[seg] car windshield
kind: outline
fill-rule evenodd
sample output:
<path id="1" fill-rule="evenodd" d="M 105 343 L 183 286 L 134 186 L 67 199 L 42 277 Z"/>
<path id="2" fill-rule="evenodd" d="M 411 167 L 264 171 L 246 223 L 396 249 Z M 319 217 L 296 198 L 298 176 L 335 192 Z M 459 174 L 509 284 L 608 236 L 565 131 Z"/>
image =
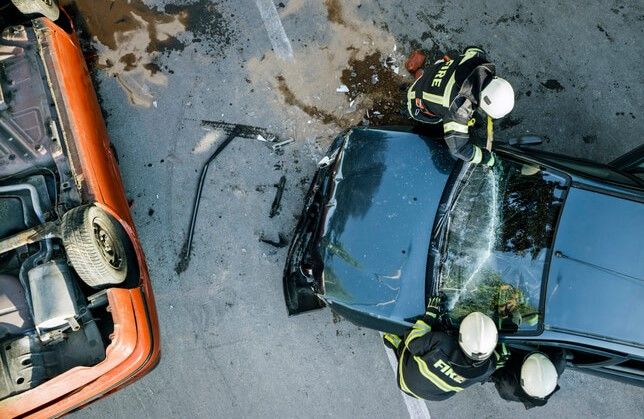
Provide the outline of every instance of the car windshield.
<path id="1" fill-rule="evenodd" d="M 500 330 L 506 333 L 536 330 L 542 320 L 539 310 L 544 267 L 553 239 L 555 224 L 563 202 L 566 180 L 562 177 L 536 167 L 503 159 L 492 169 L 479 165 L 470 165 L 462 171 L 457 193 L 453 193 L 442 227 L 442 248 L 438 263 L 438 291 L 446 295 L 449 318 L 456 324 L 470 312 L 479 311 L 488 315 L 498 322 Z"/>

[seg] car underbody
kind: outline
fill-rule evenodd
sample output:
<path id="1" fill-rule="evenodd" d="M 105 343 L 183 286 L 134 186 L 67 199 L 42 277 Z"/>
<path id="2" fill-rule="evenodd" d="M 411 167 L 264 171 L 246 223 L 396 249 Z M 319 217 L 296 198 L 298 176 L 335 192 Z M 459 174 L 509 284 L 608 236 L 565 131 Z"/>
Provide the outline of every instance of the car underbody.
<path id="1" fill-rule="evenodd" d="M 3 29 L 0 39 L 0 401 L 33 388 L 77 366 L 92 366 L 104 360 L 113 328 L 112 316 L 106 311 L 107 300 L 104 289 L 110 284 L 124 284 L 133 269 L 127 267 L 130 244 L 119 223 L 106 211 L 95 205 L 84 190 L 84 179 L 72 158 L 77 152 L 62 130 L 58 99 L 52 87 L 47 60 L 47 44 L 43 35 L 47 28 L 36 20 L 32 24 L 12 26 Z"/>

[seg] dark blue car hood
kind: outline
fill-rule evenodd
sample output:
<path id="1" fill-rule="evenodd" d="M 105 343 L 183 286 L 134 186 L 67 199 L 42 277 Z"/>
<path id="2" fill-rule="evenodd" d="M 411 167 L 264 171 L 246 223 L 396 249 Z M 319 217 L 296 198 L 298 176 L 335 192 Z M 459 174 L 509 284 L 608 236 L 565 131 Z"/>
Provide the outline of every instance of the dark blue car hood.
<path id="1" fill-rule="evenodd" d="M 369 129 L 353 129 L 343 147 L 331 180 L 333 185 L 327 206 L 327 212 L 319 243 L 319 250 L 324 266 L 325 300 L 349 306 L 353 309 L 401 322 L 424 313 L 426 269 L 431 232 L 438 206 L 450 173 L 455 164 L 443 143 L 408 132 L 384 131 Z"/>

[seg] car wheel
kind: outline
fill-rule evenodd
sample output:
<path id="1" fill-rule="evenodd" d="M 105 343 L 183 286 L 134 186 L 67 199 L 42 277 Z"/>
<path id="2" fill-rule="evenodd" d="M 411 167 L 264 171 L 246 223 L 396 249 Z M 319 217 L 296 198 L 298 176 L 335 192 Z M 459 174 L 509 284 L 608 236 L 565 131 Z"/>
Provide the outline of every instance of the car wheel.
<path id="1" fill-rule="evenodd" d="M 10 0 L 13 4 L 22 14 L 33 17 L 34 16 L 43 16 L 48 18 L 53 21 L 56 21 L 60 15 L 60 10 L 55 0 Z"/>
<path id="2" fill-rule="evenodd" d="M 96 288 L 108 285 L 123 283 L 132 269 L 126 250 L 130 241 L 121 226 L 113 217 L 103 210 L 95 206 L 81 206 L 68 211 L 63 217 L 61 228 L 64 246 L 69 261 L 81 279 L 90 286 Z"/>

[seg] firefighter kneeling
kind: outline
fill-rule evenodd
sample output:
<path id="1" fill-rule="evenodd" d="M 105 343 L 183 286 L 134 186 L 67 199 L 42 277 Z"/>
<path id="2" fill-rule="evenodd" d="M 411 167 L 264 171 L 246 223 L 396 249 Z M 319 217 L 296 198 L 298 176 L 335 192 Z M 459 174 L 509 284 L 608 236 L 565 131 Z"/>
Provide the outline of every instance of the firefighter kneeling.
<path id="1" fill-rule="evenodd" d="M 447 399 L 465 388 L 477 383 L 486 381 L 499 366 L 497 362 L 501 360 L 500 355 L 492 356 L 497 345 L 498 335 L 497 329 L 492 319 L 480 312 L 472 312 L 462 320 L 457 337 L 440 330 L 438 319 L 440 314 L 440 297 L 430 299 L 425 316 L 417 321 L 409 333 L 403 339 L 393 334 L 384 334 L 385 344 L 395 350 L 398 356 L 398 367 L 397 374 L 398 384 L 402 391 L 413 397 L 436 401 Z"/>

